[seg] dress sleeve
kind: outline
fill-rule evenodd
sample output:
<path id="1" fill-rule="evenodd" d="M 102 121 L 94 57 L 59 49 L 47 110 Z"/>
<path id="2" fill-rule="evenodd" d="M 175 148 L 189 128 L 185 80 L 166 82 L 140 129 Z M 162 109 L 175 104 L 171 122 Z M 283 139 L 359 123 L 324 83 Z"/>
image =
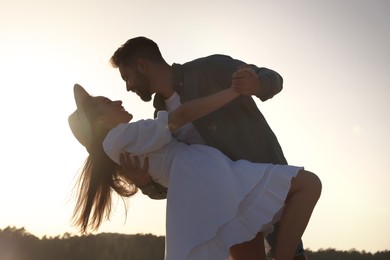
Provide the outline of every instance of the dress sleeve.
<path id="1" fill-rule="evenodd" d="M 156 119 L 152 119 L 140 120 L 133 123 L 121 124 L 111 130 L 107 135 L 103 143 L 103 148 L 107 155 L 119 165 L 119 157 L 122 152 L 128 152 L 134 155 L 146 154 L 159 149 L 172 140 L 172 136 L 168 126 L 168 112 L 164 111 L 159 111 Z"/>

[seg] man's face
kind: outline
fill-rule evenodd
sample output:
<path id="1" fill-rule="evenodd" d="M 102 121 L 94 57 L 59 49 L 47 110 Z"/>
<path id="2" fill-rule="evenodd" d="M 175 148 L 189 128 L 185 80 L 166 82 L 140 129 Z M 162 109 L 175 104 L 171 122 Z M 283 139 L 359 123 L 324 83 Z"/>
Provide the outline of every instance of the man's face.
<path id="1" fill-rule="evenodd" d="M 127 91 L 131 91 L 136 93 L 143 101 L 150 101 L 152 98 L 152 94 L 150 82 L 149 78 L 141 73 L 135 68 L 131 66 L 119 66 L 119 70 L 122 78 L 126 83 L 126 87 Z"/>

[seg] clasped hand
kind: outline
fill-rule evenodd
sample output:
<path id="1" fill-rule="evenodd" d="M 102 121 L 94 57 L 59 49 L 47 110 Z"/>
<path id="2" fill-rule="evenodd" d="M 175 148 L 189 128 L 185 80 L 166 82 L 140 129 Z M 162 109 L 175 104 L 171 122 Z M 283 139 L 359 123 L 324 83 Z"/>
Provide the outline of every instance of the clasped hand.
<path id="1" fill-rule="evenodd" d="M 239 66 L 235 73 L 233 74 L 232 79 L 232 87 L 237 93 L 245 95 L 258 95 L 260 92 L 261 85 L 260 84 L 260 78 L 250 65 L 244 64 L 240 66 Z"/>

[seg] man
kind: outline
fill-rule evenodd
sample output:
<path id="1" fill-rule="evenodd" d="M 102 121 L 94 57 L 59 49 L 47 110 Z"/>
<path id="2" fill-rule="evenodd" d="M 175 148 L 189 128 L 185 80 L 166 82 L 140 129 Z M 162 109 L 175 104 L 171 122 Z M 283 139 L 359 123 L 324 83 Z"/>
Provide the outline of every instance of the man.
<path id="1" fill-rule="evenodd" d="M 258 90 L 256 95 L 260 100 L 265 101 L 271 98 L 282 90 L 283 79 L 279 74 L 266 68 L 260 68 L 254 65 L 247 65 L 243 62 L 224 55 L 214 55 L 202 58 L 183 64 L 175 64 L 171 66 L 165 62 L 156 43 L 146 37 L 137 37 L 129 40 L 116 51 L 110 61 L 114 68 L 118 68 L 122 78 L 126 83 L 127 91 L 135 92 L 144 101 L 152 101 L 152 95 L 155 94 L 153 103 L 156 111 L 163 110 L 172 111 L 183 103 L 193 99 L 209 95 L 222 89 L 230 87 L 233 79 L 238 83 L 243 80 L 242 71 L 236 72 L 239 67 L 248 66 L 254 76 L 250 78 L 251 83 Z M 189 143 L 207 144 L 220 150 L 233 160 L 244 159 L 255 162 L 282 164 L 287 164 L 281 147 L 275 135 L 252 98 L 248 96 L 242 96 L 219 110 L 179 129 L 174 135 L 178 140 Z M 253 240 L 231 247 L 231 253 L 234 258 L 241 259 L 252 259 L 257 250 L 262 250 L 257 245 L 257 240 L 262 239 L 260 235 Z M 132 179 L 140 188 L 142 192 L 152 198 L 159 199 L 166 197 L 166 190 L 149 179 L 138 182 Z M 307 259 L 301 243 L 297 249 L 297 256 L 293 259 Z M 270 238 L 269 243 L 273 246 L 274 239 Z M 136 164 L 135 170 L 141 171 L 146 169 L 139 169 Z"/>

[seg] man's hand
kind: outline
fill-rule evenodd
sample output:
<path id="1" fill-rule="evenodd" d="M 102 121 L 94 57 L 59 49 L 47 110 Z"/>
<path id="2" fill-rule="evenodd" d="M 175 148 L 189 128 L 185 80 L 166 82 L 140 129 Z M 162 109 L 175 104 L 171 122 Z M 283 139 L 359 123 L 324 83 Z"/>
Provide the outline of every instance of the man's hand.
<path id="1" fill-rule="evenodd" d="M 257 95 L 260 93 L 261 89 L 261 84 L 259 76 L 257 74 L 250 65 L 244 64 L 239 67 L 232 77 L 232 87 L 237 93 L 245 95 Z"/>
<path id="2" fill-rule="evenodd" d="M 153 181 L 152 180 L 148 172 L 148 168 L 149 164 L 148 157 L 145 157 L 143 166 L 141 169 L 140 165 L 140 161 L 138 157 L 139 156 L 133 156 L 134 160 L 134 162 L 131 157 L 130 159 L 130 154 L 128 153 L 124 153 L 120 154 L 120 163 L 122 167 L 122 171 L 126 179 L 127 179 L 133 182 L 136 186 L 140 188 L 149 184 Z"/>

